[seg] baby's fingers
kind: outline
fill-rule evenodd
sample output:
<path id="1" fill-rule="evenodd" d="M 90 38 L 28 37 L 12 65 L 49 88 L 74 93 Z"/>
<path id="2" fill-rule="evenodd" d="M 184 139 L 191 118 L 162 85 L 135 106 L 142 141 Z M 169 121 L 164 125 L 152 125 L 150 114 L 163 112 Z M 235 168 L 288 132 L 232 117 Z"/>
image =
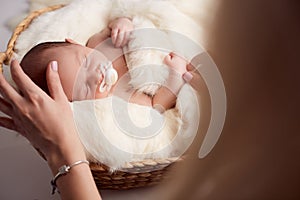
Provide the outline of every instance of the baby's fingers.
<path id="1" fill-rule="evenodd" d="M 120 48 L 123 42 L 124 38 L 125 35 L 124 32 L 119 32 L 115 43 L 115 47 L 119 48 L 119 46 Z"/>
<path id="2" fill-rule="evenodd" d="M 120 29 L 114 28 L 113 28 L 111 32 L 111 36 L 112 42 L 115 46 L 117 38 L 119 30 Z"/>
<path id="3" fill-rule="evenodd" d="M 122 47 L 128 44 L 130 36 L 130 32 L 125 32 L 123 41 L 121 45 L 121 47 Z"/>
<path id="4" fill-rule="evenodd" d="M 172 65 L 172 58 L 171 54 L 167 54 L 169 55 L 166 55 L 164 59 L 164 63 L 169 66 Z"/>
<path id="5" fill-rule="evenodd" d="M 173 52 L 170 52 L 165 58 L 164 60 L 165 64 L 173 66 L 175 64 L 187 64 L 187 60 L 184 59 L 184 58 Z"/>

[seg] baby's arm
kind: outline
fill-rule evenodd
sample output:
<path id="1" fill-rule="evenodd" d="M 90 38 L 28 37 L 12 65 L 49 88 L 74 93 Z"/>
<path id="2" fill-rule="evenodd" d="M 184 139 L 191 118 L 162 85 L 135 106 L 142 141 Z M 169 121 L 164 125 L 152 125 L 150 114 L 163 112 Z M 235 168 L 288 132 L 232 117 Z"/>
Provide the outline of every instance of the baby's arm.
<path id="1" fill-rule="evenodd" d="M 155 95 L 152 100 L 152 106 L 156 109 L 162 113 L 166 110 L 171 108 L 175 105 L 177 97 L 178 94 L 181 88 L 184 84 L 185 83 L 182 77 L 185 72 L 186 74 L 187 70 L 187 61 L 184 59 L 173 53 L 170 53 L 170 54 L 166 56 L 164 61 L 166 65 L 168 65 L 170 68 L 169 76 L 167 80 L 165 85 L 160 88 Z"/>
<path id="2" fill-rule="evenodd" d="M 109 28 L 108 27 L 104 29 L 98 33 L 97 33 L 90 37 L 86 45 L 87 47 L 94 48 L 96 47 L 108 38 L 110 37 L 111 32 Z"/>

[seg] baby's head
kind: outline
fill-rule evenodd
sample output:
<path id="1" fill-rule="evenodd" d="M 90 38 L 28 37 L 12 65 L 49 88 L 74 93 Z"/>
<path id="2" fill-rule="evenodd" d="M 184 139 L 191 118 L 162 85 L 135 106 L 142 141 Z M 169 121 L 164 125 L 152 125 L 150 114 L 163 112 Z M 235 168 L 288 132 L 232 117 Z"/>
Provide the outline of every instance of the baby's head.
<path id="1" fill-rule="evenodd" d="M 73 45 L 71 43 L 63 42 L 44 42 L 46 43 L 41 43 L 35 46 L 28 52 L 26 54 L 22 60 L 20 64 L 21 65 L 23 70 L 32 80 L 37 85 L 46 92 L 49 93 L 46 80 L 46 69 L 49 63 L 52 61 L 51 58 L 52 57 L 49 53 L 52 48 L 60 47 L 69 46 Z"/>
<path id="2" fill-rule="evenodd" d="M 57 61 L 59 66 L 58 71 L 64 91 L 70 101 L 89 99 L 94 99 L 97 94 L 98 96 L 99 85 L 103 78 L 99 66 L 108 60 L 99 52 L 84 46 L 77 44 L 66 42 L 46 42 L 37 45 L 30 50 L 24 57 L 21 62 L 21 65 L 25 73 L 42 89 L 49 94 L 46 79 L 46 69 L 51 61 Z"/>

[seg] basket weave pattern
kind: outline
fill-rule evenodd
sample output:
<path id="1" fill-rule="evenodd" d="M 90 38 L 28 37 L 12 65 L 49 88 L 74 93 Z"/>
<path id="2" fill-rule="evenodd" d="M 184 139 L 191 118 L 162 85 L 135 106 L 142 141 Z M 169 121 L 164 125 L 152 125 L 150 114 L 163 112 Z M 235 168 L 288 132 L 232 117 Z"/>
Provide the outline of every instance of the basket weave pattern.
<path id="1" fill-rule="evenodd" d="M 115 172 L 111 173 L 106 166 L 101 164 L 91 163 L 90 166 L 96 184 L 99 189 L 115 189 L 122 190 L 135 188 L 155 185 L 157 184 L 168 176 L 168 172 L 172 166 L 171 164 L 176 161 L 179 161 L 174 158 L 159 160 L 145 160 L 137 162 L 133 162 L 129 163 L 127 167 Z"/>
<path id="2" fill-rule="evenodd" d="M 99 189 L 116 189 L 120 190 L 129 189 L 148 186 L 154 185 L 160 182 L 161 180 L 166 178 L 173 162 L 182 160 L 183 159 L 172 158 L 167 159 L 155 159 L 157 160 L 150 159 L 137 162 L 131 162 L 127 164 L 127 166 L 120 170 L 116 171 L 112 173 L 107 166 L 100 163 L 91 163 L 90 166 L 96 184 Z M 4 52 L 0 52 L 0 69 L 2 73 L 3 68 L 3 64 L 8 65 L 11 60 L 13 55 L 15 51 L 14 47 L 16 41 L 18 37 L 31 23 L 34 19 L 46 12 L 53 11 L 60 8 L 65 5 L 57 5 L 38 10 L 33 12 L 24 19 L 15 29 L 7 46 L 7 50 Z"/>

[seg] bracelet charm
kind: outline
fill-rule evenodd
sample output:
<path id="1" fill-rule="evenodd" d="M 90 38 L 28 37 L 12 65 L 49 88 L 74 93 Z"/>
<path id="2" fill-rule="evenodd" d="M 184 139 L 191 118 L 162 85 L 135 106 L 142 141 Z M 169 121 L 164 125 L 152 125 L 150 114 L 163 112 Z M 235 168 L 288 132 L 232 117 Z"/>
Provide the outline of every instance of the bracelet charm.
<path id="1" fill-rule="evenodd" d="M 70 169 L 75 166 L 81 164 L 83 164 L 84 163 L 89 165 L 89 162 L 85 160 L 81 160 L 79 161 L 78 161 L 68 166 L 69 165 L 64 165 L 59 168 L 58 171 L 58 172 L 51 181 L 52 191 L 52 195 L 56 193 L 57 187 L 56 182 L 58 178 L 65 175 L 70 172 Z"/>

